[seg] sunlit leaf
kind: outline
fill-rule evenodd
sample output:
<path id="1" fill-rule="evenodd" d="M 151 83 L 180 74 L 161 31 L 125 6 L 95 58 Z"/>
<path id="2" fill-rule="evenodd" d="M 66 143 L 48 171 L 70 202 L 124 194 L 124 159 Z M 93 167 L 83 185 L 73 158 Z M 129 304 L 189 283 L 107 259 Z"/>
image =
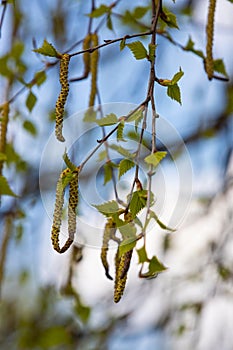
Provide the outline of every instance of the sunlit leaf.
<path id="1" fill-rule="evenodd" d="M 104 150 L 100 152 L 99 151 L 98 158 L 99 163 L 100 162 L 104 160 L 107 156 L 107 152 L 108 151 Z"/>
<path id="2" fill-rule="evenodd" d="M 169 27 L 179 29 L 179 27 L 177 23 L 177 19 L 174 13 L 171 12 L 167 9 L 163 9 L 163 11 L 160 16 L 160 17 Z"/>
<path id="3" fill-rule="evenodd" d="M 39 86 L 43 84 L 46 80 L 46 75 L 45 71 L 39 71 L 35 73 L 34 77 L 34 81 L 35 81 L 37 86 Z"/>
<path id="4" fill-rule="evenodd" d="M 180 67 L 180 71 L 175 74 L 172 79 L 172 84 L 176 84 L 182 77 L 184 74 L 184 73 L 181 69 Z"/>
<path id="5" fill-rule="evenodd" d="M 180 104 L 182 104 L 181 100 L 181 96 L 180 89 L 178 85 L 179 84 L 173 84 L 175 85 L 171 85 L 167 87 L 167 94 L 171 99 L 175 100 Z"/>
<path id="6" fill-rule="evenodd" d="M 65 149 L 63 156 L 63 159 L 68 168 L 73 171 L 74 169 L 75 171 L 76 165 L 72 162 L 71 161 Z"/>
<path id="7" fill-rule="evenodd" d="M 54 46 L 45 39 L 44 40 L 43 45 L 39 48 L 38 49 L 34 49 L 33 51 L 40 54 L 51 57 L 55 57 L 60 58 L 61 56 L 61 55 L 54 47 Z"/>
<path id="8" fill-rule="evenodd" d="M 162 222 L 158 217 L 155 212 L 151 210 L 150 213 L 150 217 L 154 219 L 162 229 L 172 231 L 172 232 L 176 231 L 176 230 L 169 227 Z"/>
<path id="9" fill-rule="evenodd" d="M 133 192 L 130 202 L 129 208 L 131 215 L 132 213 L 133 218 L 144 208 L 146 207 L 147 203 L 147 190 L 141 190 Z M 152 205 L 153 201 L 153 195 L 151 192 L 151 204 L 149 205 Z M 129 200 L 130 196 L 129 194 L 128 199 Z"/>
<path id="10" fill-rule="evenodd" d="M 126 45 L 131 51 L 136 59 L 138 60 L 142 59 L 147 58 L 147 51 L 143 44 L 139 41 L 137 41 L 127 44 Z"/>
<path id="11" fill-rule="evenodd" d="M 125 124 L 124 121 L 121 121 L 118 126 L 117 133 L 117 139 L 118 143 L 120 141 L 124 141 L 123 137 L 123 133 Z"/>
<path id="12" fill-rule="evenodd" d="M 125 48 L 126 44 L 126 40 L 124 39 L 122 39 L 120 43 L 120 51 L 121 51 Z"/>
<path id="13" fill-rule="evenodd" d="M 152 154 L 151 154 L 145 158 L 145 162 L 152 165 L 156 167 L 167 154 L 167 152 L 163 151 L 159 151 L 157 152 L 156 152 Z"/>
<path id="14" fill-rule="evenodd" d="M 118 119 L 116 115 L 113 113 L 106 115 L 105 117 L 100 119 L 96 119 L 95 122 L 100 126 L 106 126 L 113 125 L 117 123 L 118 123 Z"/>
<path id="15" fill-rule="evenodd" d="M 127 158 L 132 158 L 135 156 L 130 152 L 131 151 L 121 146 L 115 145 L 116 144 L 112 144 L 108 146 L 110 147 L 110 148 L 116 151 L 120 154 Z"/>
<path id="16" fill-rule="evenodd" d="M 127 252 L 131 250 L 136 246 L 137 240 L 135 237 L 133 238 L 129 238 L 122 241 L 119 247 L 119 254 L 120 256 Z"/>
<path id="17" fill-rule="evenodd" d="M 113 201 L 106 202 L 102 204 L 98 205 L 93 205 L 95 204 L 91 205 L 96 208 L 99 212 L 103 214 L 103 215 L 110 216 L 118 211 L 119 207 L 118 208 L 118 203 L 116 201 L 112 200 Z"/>
<path id="18" fill-rule="evenodd" d="M 202 51 L 198 50 L 195 49 L 194 46 L 195 45 L 191 37 L 189 37 L 188 41 L 185 47 L 184 48 L 185 50 L 193 52 L 195 54 L 200 57 L 204 59 L 204 55 Z"/>
<path id="19" fill-rule="evenodd" d="M 135 163 L 132 161 L 128 159 L 123 159 L 119 164 L 119 179 L 128 171 L 135 166 Z"/>
<path id="20" fill-rule="evenodd" d="M 127 122 L 131 122 L 133 121 L 137 122 L 137 121 L 142 119 L 143 117 L 143 110 L 144 109 L 140 108 L 138 109 L 131 115 L 127 118 Z"/>
<path id="21" fill-rule="evenodd" d="M 145 247 L 146 246 L 141 247 L 143 248 L 137 249 L 138 259 L 139 259 L 138 263 L 140 264 L 141 263 L 147 262 L 149 260 L 147 254 Z"/>

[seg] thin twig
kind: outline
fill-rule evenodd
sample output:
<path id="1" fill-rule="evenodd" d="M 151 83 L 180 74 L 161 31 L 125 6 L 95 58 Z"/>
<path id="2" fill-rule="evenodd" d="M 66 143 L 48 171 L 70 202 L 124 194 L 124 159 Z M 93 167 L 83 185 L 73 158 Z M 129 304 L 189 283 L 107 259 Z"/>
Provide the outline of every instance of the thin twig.
<path id="1" fill-rule="evenodd" d="M 2 3 L 1 3 L 3 6 L 1 17 L 0 22 L 0 39 L 1 37 L 2 29 L 5 16 L 6 12 L 7 5 L 7 1 L 6 0 L 2 0 Z"/>

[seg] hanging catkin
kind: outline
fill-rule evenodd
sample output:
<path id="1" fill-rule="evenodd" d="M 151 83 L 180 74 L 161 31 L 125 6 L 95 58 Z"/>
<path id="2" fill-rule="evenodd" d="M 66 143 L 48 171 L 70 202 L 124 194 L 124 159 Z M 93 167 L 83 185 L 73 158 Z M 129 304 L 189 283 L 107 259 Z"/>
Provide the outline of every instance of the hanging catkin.
<path id="1" fill-rule="evenodd" d="M 115 267 L 116 271 L 115 274 L 114 293 L 114 302 L 117 303 L 119 302 L 124 292 L 125 287 L 127 278 L 127 273 L 124 274 L 123 278 L 121 278 L 123 272 L 125 268 L 125 263 L 126 255 L 124 254 L 121 256 L 120 257 L 119 249 L 118 247 L 115 258 Z"/>
<path id="2" fill-rule="evenodd" d="M 95 106 L 94 105 L 95 99 L 97 91 L 97 77 L 98 65 L 98 61 L 99 55 L 98 50 L 95 50 L 91 55 L 90 72 L 91 70 L 91 88 L 89 100 L 89 107 Z M 94 47 L 98 46 L 98 37 L 96 33 L 94 33 L 91 35 L 92 41 L 92 47 Z"/>
<path id="3" fill-rule="evenodd" d="M 69 92 L 68 71 L 70 58 L 69 54 L 64 54 L 61 56 L 60 63 L 60 80 L 61 90 L 56 103 L 56 123 L 55 132 L 56 136 L 59 141 L 64 142 L 65 140 L 62 133 L 64 114 L 64 109 L 67 98 Z"/>
<path id="4" fill-rule="evenodd" d="M 57 183 L 56 194 L 55 206 L 51 236 L 52 243 L 55 250 L 60 253 L 64 253 L 68 249 L 72 243 L 74 239 L 74 235 L 76 231 L 76 209 L 78 202 L 78 175 L 79 167 L 72 172 L 68 167 L 61 174 Z M 62 219 L 62 213 L 64 202 L 64 197 L 65 191 L 64 180 L 67 176 L 71 176 L 69 184 L 70 188 L 69 195 L 68 218 L 68 230 L 69 236 L 67 240 L 62 248 L 60 248 L 59 241 L 59 237 Z"/>
<path id="5" fill-rule="evenodd" d="M 9 114 L 9 103 L 4 103 L 0 108 L 1 113 L 0 116 L 0 153 L 1 153 L 5 154 L 6 146 L 6 139 L 7 129 Z M 0 176 L 2 172 L 3 162 L 4 161 L 0 161 Z"/>
<path id="6" fill-rule="evenodd" d="M 78 203 L 78 173 L 74 173 L 72 178 L 69 184 L 69 195 L 68 214 L 68 230 L 69 238 L 73 240 L 76 230 L 76 210 Z"/>
<path id="7" fill-rule="evenodd" d="M 84 74 L 83 74 L 86 78 L 89 74 L 90 70 L 90 63 L 91 59 L 90 54 L 89 52 L 85 52 L 83 55 L 84 69 Z M 86 50 L 90 48 L 92 39 L 92 35 L 90 34 L 89 34 L 84 38 L 83 43 L 83 50 Z"/>
<path id="8" fill-rule="evenodd" d="M 108 247 L 111 237 L 115 235 L 116 229 L 115 223 L 113 222 L 112 218 L 109 218 L 105 226 L 104 232 L 102 245 L 101 252 L 101 258 L 102 264 L 105 270 L 106 277 L 110 279 L 111 280 L 113 279 L 109 273 L 109 265 L 107 259 Z"/>
<path id="9" fill-rule="evenodd" d="M 213 56 L 213 49 L 214 29 L 214 20 L 216 5 L 216 0 L 209 0 L 208 14 L 206 28 L 206 37 L 207 35 L 206 51 L 205 68 L 209 81 L 213 78 L 214 65 Z"/>

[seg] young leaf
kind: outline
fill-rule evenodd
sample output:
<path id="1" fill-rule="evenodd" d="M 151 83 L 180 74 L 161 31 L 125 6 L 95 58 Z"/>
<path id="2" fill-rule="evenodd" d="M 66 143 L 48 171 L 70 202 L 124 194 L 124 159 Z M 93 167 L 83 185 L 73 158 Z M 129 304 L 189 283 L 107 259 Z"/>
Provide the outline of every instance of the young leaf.
<path id="1" fill-rule="evenodd" d="M 118 143 L 120 141 L 125 141 L 123 138 L 123 133 L 125 124 L 123 120 L 122 122 L 119 123 L 117 131 L 117 139 Z"/>
<path id="2" fill-rule="evenodd" d="M 172 99 L 177 101 L 180 105 L 182 104 L 181 100 L 181 96 L 180 89 L 178 85 L 179 84 L 173 84 L 175 85 L 171 85 L 167 87 L 167 95 Z"/>
<path id="3" fill-rule="evenodd" d="M 172 79 L 172 84 L 176 84 L 182 77 L 184 74 L 184 73 L 181 69 L 180 67 L 180 71 L 175 74 Z"/>
<path id="4" fill-rule="evenodd" d="M 95 122 L 100 126 L 107 126 L 116 124 L 118 121 L 118 119 L 116 115 L 112 113 L 108 115 L 103 118 L 99 119 L 96 119 Z"/>
<path id="5" fill-rule="evenodd" d="M 156 167 L 167 154 L 167 152 L 163 151 L 158 151 L 160 152 L 156 152 L 152 154 L 151 154 L 144 159 L 146 163 L 147 163 Z"/>
<path id="6" fill-rule="evenodd" d="M 222 59 L 218 59 L 214 60 L 214 71 L 218 72 L 218 73 L 222 74 L 226 77 L 228 78 L 228 75 L 226 71 L 224 63 Z"/>
<path id="7" fill-rule="evenodd" d="M 43 84 L 46 80 L 46 75 L 45 71 L 39 71 L 35 73 L 34 78 L 33 80 L 37 83 L 36 84 L 38 87 Z"/>
<path id="8" fill-rule="evenodd" d="M 110 11 L 109 7 L 103 4 L 101 4 L 98 8 L 94 9 L 90 14 L 87 15 L 92 18 L 97 18 L 102 16 L 107 13 L 109 13 L 109 9 Z"/>
<path id="9" fill-rule="evenodd" d="M 35 123 L 33 123 L 29 120 L 25 120 L 23 124 L 23 128 L 31 134 L 31 135 L 36 136 L 37 134 L 37 129 L 34 124 Z"/>
<path id="10" fill-rule="evenodd" d="M 119 208 L 117 202 L 113 200 L 112 201 L 106 202 L 102 204 L 98 205 L 91 205 L 94 207 L 101 213 L 104 215 L 109 216 L 113 216 L 111 215 L 117 212 Z"/>
<path id="11" fill-rule="evenodd" d="M 113 31 L 113 26 L 111 16 L 109 13 L 107 16 L 107 27 L 108 29 Z"/>
<path id="12" fill-rule="evenodd" d="M 76 169 L 76 165 L 72 162 L 71 161 L 65 149 L 63 156 L 63 159 L 68 168 L 72 171 L 74 171 Z"/>
<path id="13" fill-rule="evenodd" d="M 156 46 L 157 45 L 151 44 L 148 45 L 149 51 L 149 61 L 154 62 L 155 58 L 155 54 Z"/>
<path id="14" fill-rule="evenodd" d="M 166 10 L 164 9 L 160 16 L 160 17 L 169 27 L 179 29 L 179 27 L 177 23 L 177 19 L 175 15 L 176 14 L 174 14 L 166 9 Z"/>
<path id="15" fill-rule="evenodd" d="M 141 247 L 143 248 L 137 249 L 138 258 L 139 260 L 138 262 L 139 264 L 142 263 L 149 261 L 145 247 L 146 246 Z"/>
<path id="16" fill-rule="evenodd" d="M 119 164 L 119 179 L 128 171 L 135 166 L 135 163 L 132 161 L 128 159 L 123 159 Z"/>
<path id="17" fill-rule="evenodd" d="M 150 6 L 137 6 L 134 10 L 132 14 L 133 17 L 138 20 L 139 19 L 140 19 L 147 13 L 150 8 Z"/>
<path id="18" fill-rule="evenodd" d="M 172 232 L 176 231 L 176 230 L 169 227 L 164 224 L 158 217 L 155 212 L 151 210 L 150 213 L 150 217 L 153 218 L 162 229 L 172 231 Z"/>
<path id="19" fill-rule="evenodd" d="M 153 256 L 151 260 L 150 259 L 149 268 L 149 276 L 147 277 L 156 277 L 154 276 L 161 272 L 166 270 L 168 268 L 166 267 L 160 262 L 156 256 Z"/>
<path id="20" fill-rule="evenodd" d="M 136 59 L 138 60 L 142 59 L 147 58 L 147 51 L 143 44 L 139 41 L 137 41 L 127 44 L 126 45 L 131 51 Z"/>
<path id="21" fill-rule="evenodd" d="M 7 160 L 7 157 L 5 153 L 0 152 L 0 162 L 3 162 Z"/>
<path id="22" fill-rule="evenodd" d="M 129 210 L 132 215 L 134 219 L 138 213 L 144 208 L 146 207 L 147 203 L 147 190 L 141 190 L 133 192 L 132 197 L 130 201 Z M 152 193 L 151 194 L 151 201 L 150 205 L 154 204 L 153 203 L 154 197 Z M 130 196 L 129 194 L 128 199 L 129 200 Z"/>
<path id="23" fill-rule="evenodd" d="M 131 250 L 136 246 L 137 240 L 135 237 L 133 238 L 129 238 L 122 241 L 119 247 L 119 255 L 121 256 L 125 253 Z"/>
<path id="24" fill-rule="evenodd" d="M 37 101 L 37 97 L 35 95 L 32 91 L 29 91 L 26 101 L 26 106 L 28 109 L 30 113 L 33 109 Z"/>
<path id="25" fill-rule="evenodd" d="M 120 45 L 120 51 L 121 51 L 125 48 L 126 44 L 126 39 L 125 38 L 121 40 Z"/>
<path id="26" fill-rule="evenodd" d="M 194 47 L 194 43 L 191 37 L 189 37 L 188 41 L 185 47 L 184 46 L 184 50 L 192 52 L 203 59 L 204 59 L 204 55 L 202 51 L 198 50 L 197 51 Z"/>
<path id="27" fill-rule="evenodd" d="M 130 122 L 135 121 L 135 124 L 139 119 L 140 121 L 143 117 L 143 110 L 144 109 L 140 108 L 138 109 L 131 115 L 127 118 L 127 122 Z"/>
<path id="28" fill-rule="evenodd" d="M 89 123 L 97 122 L 96 121 L 96 117 L 97 113 L 93 108 L 89 108 L 85 113 L 84 116 L 83 121 Z"/>
<path id="29" fill-rule="evenodd" d="M 112 179 L 113 171 L 113 167 L 119 167 L 116 164 L 110 161 L 108 161 L 104 166 L 104 185 Z"/>
<path id="30" fill-rule="evenodd" d="M 11 189 L 8 183 L 6 178 L 4 176 L 0 176 L 0 195 L 7 195 L 9 196 L 18 197 Z"/>
<path id="31" fill-rule="evenodd" d="M 61 54 L 55 49 L 53 45 L 47 42 L 48 41 L 44 39 L 43 45 L 40 48 L 32 50 L 35 52 L 46 56 L 60 58 L 61 56 Z"/>
<path id="32" fill-rule="evenodd" d="M 134 155 L 131 153 L 129 152 L 131 151 L 121 146 L 115 145 L 116 144 L 112 144 L 108 146 L 110 147 L 110 148 L 116 151 L 120 154 L 127 158 L 131 158 L 130 159 L 134 158 Z"/>
<path id="33" fill-rule="evenodd" d="M 100 162 L 104 160 L 107 156 L 107 152 L 108 151 L 104 150 L 100 152 L 99 151 L 98 158 L 99 163 Z"/>

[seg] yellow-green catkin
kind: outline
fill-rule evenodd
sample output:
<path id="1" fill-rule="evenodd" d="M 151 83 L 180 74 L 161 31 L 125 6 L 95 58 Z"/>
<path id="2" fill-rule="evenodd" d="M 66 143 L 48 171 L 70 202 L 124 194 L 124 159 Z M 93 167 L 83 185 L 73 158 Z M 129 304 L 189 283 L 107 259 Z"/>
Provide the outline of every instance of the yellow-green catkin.
<path id="1" fill-rule="evenodd" d="M 56 136 L 59 141 L 64 142 L 65 140 L 62 133 L 64 114 L 64 110 L 66 101 L 68 96 L 69 90 L 68 73 L 70 57 L 69 54 L 64 54 L 61 56 L 60 63 L 60 80 L 61 90 L 56 103 L 56 123 L 55 132 Z"/>
<path id="2" fill-rule="evenodd" d="M 6 148 L 6 140 L 7 128 L 9 117 L 9 103 L 7 102 L 0 107 L 0 142 L 0 153 L 5 154 Z M 0 176 L 2 173 L 3 163 L 5 162 L 1 161 L 0 162 Z"/>
<path id="3" fill-rule="evenodd" d="M 63 171 L 62 172 L 57 183 L 56 194 L 55 207 L 54 211 L 52 228 L 51 233 L 51 238 L 54 250 L 55 250 L 59 253 L 63 253 L 69 248 L 73 241 L 73 239 L 69 237 L 62 248 L 60 248 L 59 239 L 60 230 L 61 226 L 62 218 L 62 213 L 64 202 L 64 198 L 65 188 L 63 184 L 63 179 L 72 171 L 68 168 Z"/>
<path id="4" fill-rule="evenodd" d="M 95 106 L 94 105 L 95 99 L 97 92 L 97 82 L 98 64 L 99 54 L 98 50 L 95 50 L 91 55 L 90 72 L 91 70 L 91 89 L 89 99 L 89 107 Z M 95 33 L 93 33 L 91 37 L 92 39 L 92 47 L 94 47 L 98 46 L 98 35 Z"/>
<path id="5" fill-rule="evenodd" d="M 109 242 L 112 236 L 114 236 L 116 229 L 115 223 L 113 222 L 112 218 L 109 218 L 105 226 L 103 237 L 103 239 L 101 251 L 101 261 L 103 266 L 105 270 L 106 277 L 110 279 L 111 280 L 113 279 L 109 273 L 109 266 L 107 258 L 108 248 Z"/>
<path id="6" fill-rule="evenodd" d="M 118 247 L 115 258 L 115 267 L 116 271 L 115 274 L 114 293 L 114 302 L 117 303 L 119 302 L 124 292 L 125 287 L 127 278 L 127 274 L 126 272 L 122 278 L 122 274 L 125 268 L 125 263 L 126 255 L 124 254 L 121 256 L 120 257 L 119 249 Z"/>
<path id="7" fill-rule="evenodd" d="M 69 184 L 69 195 L 68 214 L 68 230 L 69 238 L 73 240 L 76 232 L 76 211 L 78 203 L 78 172 L 75 172 L 74 171 L 73 176 Z"/>
<path id="8" fill-rule="evenodd" d="M 209 81 L 213 78 L 214 67 L 213 54 L 213 50 L 214 30 L 214 19 L 216 7 L 216 0 L 209 0 L 209 4 L 207 21 L 206 28 L 206 38 L 207 36 L 206 51 L 205 68 Z"/>
<path id="9" fill-rule="evenodd" d="M 86 78 L 89 74 L 90 70 L 90 66 L 91 56 L 89 52 L 85 52 L 83 55 L 84 69 L 84 75 Z M 92 35 L 90 34 L 89 34 L 84 38 L 83 43 L 83 50 L 86 50 L 90 48 L 92 39 Z"/>

